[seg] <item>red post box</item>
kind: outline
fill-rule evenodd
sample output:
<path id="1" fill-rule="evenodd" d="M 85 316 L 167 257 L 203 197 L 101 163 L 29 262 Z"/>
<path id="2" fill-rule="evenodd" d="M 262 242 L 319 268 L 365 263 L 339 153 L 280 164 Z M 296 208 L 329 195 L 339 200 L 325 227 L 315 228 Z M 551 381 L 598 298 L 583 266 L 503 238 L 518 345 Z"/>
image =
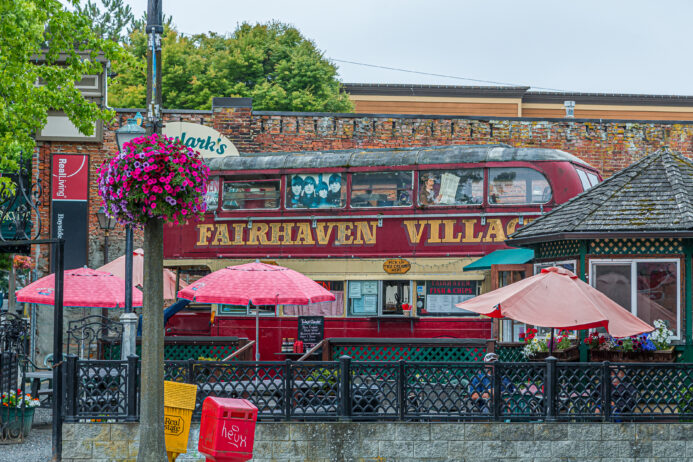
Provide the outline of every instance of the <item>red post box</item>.
<path id="1" fill-rule="evenodd" d="M 247 461 L 253 457 L 254 436 L 258 410 L 249 400 L 239 399 L 208 397 L 203 401 L 200 430 L 200 435 L 198 443 L 198 451 L 206 457 L 207 462 L 236 462 Z"/>

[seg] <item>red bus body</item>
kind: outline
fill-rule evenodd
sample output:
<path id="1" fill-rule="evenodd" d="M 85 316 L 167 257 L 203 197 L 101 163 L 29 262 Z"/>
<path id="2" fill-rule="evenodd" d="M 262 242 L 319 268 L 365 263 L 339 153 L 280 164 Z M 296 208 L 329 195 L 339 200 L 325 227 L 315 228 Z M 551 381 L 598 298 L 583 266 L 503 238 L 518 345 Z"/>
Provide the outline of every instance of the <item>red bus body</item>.
<path id="1" fill-rule="evenodd" d="M 472 276 L 461 273 L 461 264 L 506 247 L 503 240 L 516 229 L 587 189 L 601 178 L 595 169 L 567 152 L 544 149 L 517 149 L 506 146 L 452 146 L 421 149 L 346 151 L 319 153 L 280 153 L 217 159 L 210 162 L 211 176 L 218 179 L 218 197 L 211 198 L 218 208 L 207 213 L 203 221 L 179 226 L 166 225 L 164 231 L 164 252 L 166 266 L 173 268 L 207 268 L 211 270 L 256 259 L 267 259 L 300 271 L 319 281 L 343 281 L 344 311 L 340 316 L 325 316 L 325 337 L 487 338 L 490 334 L 490 322 L 477 317 L 427 316 L 422 308 L 414 318 L 385 315 L 386 296 L 384 288 L 390 280 L 410 280 L 409 289 L 402 285 L 399 302 L 404 295 L 413 305 L 422 294 L 421 286 L 430 294 L 446 285 L 442 281 L 463 280 Z M 250 316 L 217 315 L 211 324 L 209 312 L 187 311 L 174 316 L 167 325 L 167 335 L 207 335 L 255 337 L 255 319 Z M 337 207 L 289 208 L 290 178 L 314 178 L 324 181 L 335 173 L 343 183 L 343 205 Z M 420 202 L 428 175 L 435 172 L 441 183 L 438 192 L 441 196 L 446 173 L 453 172 L 458 176 L 454 187 L 460 188 L 466 171 L 483 172 L 483 194 L 479 179 L 473 184 L 478 204 L 421 206 Z M 260 354 L 263 360 L 278 359 L 282 338 L 296 338 L 296 316 L 261 316 Z M 278 198 L 272 200 L 270 208 L 224 210 L 228 197 L 239 198 L 235 182 L 247 179 L 257 186 L 270 182 L 278 188 Z M 378 315 L 369 316 L 352 315 L 346 290 L 358 278 L 379 281 Z M 528 204 L 491 204 L 491 178 L 494 193 L 505 194 L 504 189 L 521 188 L 524 173 L 528 178 L 543 177 L 548 184 L 543 196 L 531 188 L 543 185 L 542 179 L 525 182 Z M 379 197 L 370 189 L 355 196 L 359 184 L 369 173 L 380 182 L 373 187 L 390 188 L 405 206 L 390 206 L 398 201 L 370 201 L 366 208 L 355 206 L 358 197 Z M 405 259 L 412 267 L 409 273 L 387 273 L 381 269 L 382 279 L 374 269 L 392 259 Z M 412 186 L 406 197 L 396 186 L 382 185 L 388 175 L 412 178 Z M 476 284 L 488 288 L 488 275 L 475 272 Z"/>

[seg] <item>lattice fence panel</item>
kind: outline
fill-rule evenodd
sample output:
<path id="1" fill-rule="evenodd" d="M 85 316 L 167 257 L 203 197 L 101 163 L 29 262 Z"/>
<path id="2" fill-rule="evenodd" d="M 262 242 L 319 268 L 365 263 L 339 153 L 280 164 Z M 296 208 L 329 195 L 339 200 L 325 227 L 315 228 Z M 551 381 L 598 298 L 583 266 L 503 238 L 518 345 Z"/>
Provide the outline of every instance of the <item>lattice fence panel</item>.
<path id="1" fill-rule="evenodd" d="M 539 246 L 536 258 L 558 258 L 562 257 L 575 256 L 579 255 L 579 241 L 575 240 L 561 240 L 559 241 L 554 241 L 542 243 Z"/>
<path id="2" fill-rule="evenodd" d="M 678 254 L 683 253 L 683 244 L 681 239 L 673 238 L 658 239 L 654 238 L 648 239 L 599 239 L 590 241 L 589 253 L 597 255 L 616 255 L 623 254 L 627 255 L 650 254 Z"/>
<path id="3" fill-rule="evenodd" d="M 333 349 L 333 360 L 337 360 L 343 355 L 347 355 L 356 361 L 397 361 L 401 360 L 423 362 L 471 362 L 482 361 L 486 351 L 485 347 L 425 347 L 386 345 L 336 345 Z"/>
<path id="4" fill-rule="evenodd" d="M 496 348 L 496 353 L 498 354 L 500 362 L 528 362 L 528 359 L 522 354 L 522 350 L 523 346 L 519 345 L 498 345 Z"/>

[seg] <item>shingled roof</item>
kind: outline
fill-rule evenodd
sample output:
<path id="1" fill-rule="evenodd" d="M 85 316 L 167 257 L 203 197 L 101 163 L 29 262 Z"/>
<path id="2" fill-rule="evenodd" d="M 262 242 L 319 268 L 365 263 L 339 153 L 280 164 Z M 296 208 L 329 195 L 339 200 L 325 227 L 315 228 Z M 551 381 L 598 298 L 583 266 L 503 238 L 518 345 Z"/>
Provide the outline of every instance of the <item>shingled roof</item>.
<path id="1" fill-rule="evenodd" d="M 563 204 L 509 236 L 511 245 L 547 240 L 601 237 L 607 233 L 613 233 L 614 238 L 618 235 L 665 233 L 669 235 L 693 234 L 693 163 L 686 158 L 665 148 L 647 156 L 596 186 Z"/>

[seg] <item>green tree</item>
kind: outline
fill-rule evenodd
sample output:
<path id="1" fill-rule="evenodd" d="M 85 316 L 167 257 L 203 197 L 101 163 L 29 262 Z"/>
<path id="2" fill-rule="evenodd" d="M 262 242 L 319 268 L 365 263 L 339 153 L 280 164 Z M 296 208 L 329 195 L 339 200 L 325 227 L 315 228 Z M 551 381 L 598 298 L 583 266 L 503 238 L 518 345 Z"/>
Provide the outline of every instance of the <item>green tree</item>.
<path id="1" fill-rule="evenodd" d="M 20 156 L 31 156 L 35 147 L 34 134 L 46 124 L 48 110 L 62 110 L 81 132 L 88 135 L 92 133 L 94 121 L 111 119 L 113 114 L 83 97 L 74 84 L 84 75 L 99 73 L 102 65 L 97 58 L 111 59 L 119 54 L 119 44 L 94 37 L 86 17 L 69 11 L 57 0 L 0 0 L 0 154 L 0 172 L 10 173 L 17 170 Z M 9 179 L 0 175 L 0 185 L 12 185 Z"/>
<path id="2" fill-rule="evenodd" d="M 123 4 L 123 0 L 100 0 L 104 9 L 103 12 L 97 3 L 88 0 L 85 5 L 77 4 L 75 9 L 80 14 L 88 18 L 92 29 L 97 36 L 117 42 L 122 43 L 126 41 L 128 37 L 128 33 L 134 21 L 134 15 L 130 6 Z"/>
<path id="3" fill-rule="evenodd" d="M 311 41 L 303 37 L 296 28 L 281 23 L 274 22 L 267 24 L 241 24 L 230 37 L 212 33 L 189 36 L 181 35 L 171 27 L 166 27 L 162 47 L 163 73 L 163 105 L 167 108 L 194 109 L 210 109 L 213 96 L 252 97 L 254 109 L 263 110 L 344 112 L 352 110 L 353 106 L 346 95 L 341 93 L 336 68 Z M 140 26 L 131 34 L 128 49 L 138 60 L 138 66 L 115 63 L 114 68 L 119 75 L 110 88 L 112 105 L 116 107 L 144 107 L 146 97 L 145 63 L 147 38 Z"/>

